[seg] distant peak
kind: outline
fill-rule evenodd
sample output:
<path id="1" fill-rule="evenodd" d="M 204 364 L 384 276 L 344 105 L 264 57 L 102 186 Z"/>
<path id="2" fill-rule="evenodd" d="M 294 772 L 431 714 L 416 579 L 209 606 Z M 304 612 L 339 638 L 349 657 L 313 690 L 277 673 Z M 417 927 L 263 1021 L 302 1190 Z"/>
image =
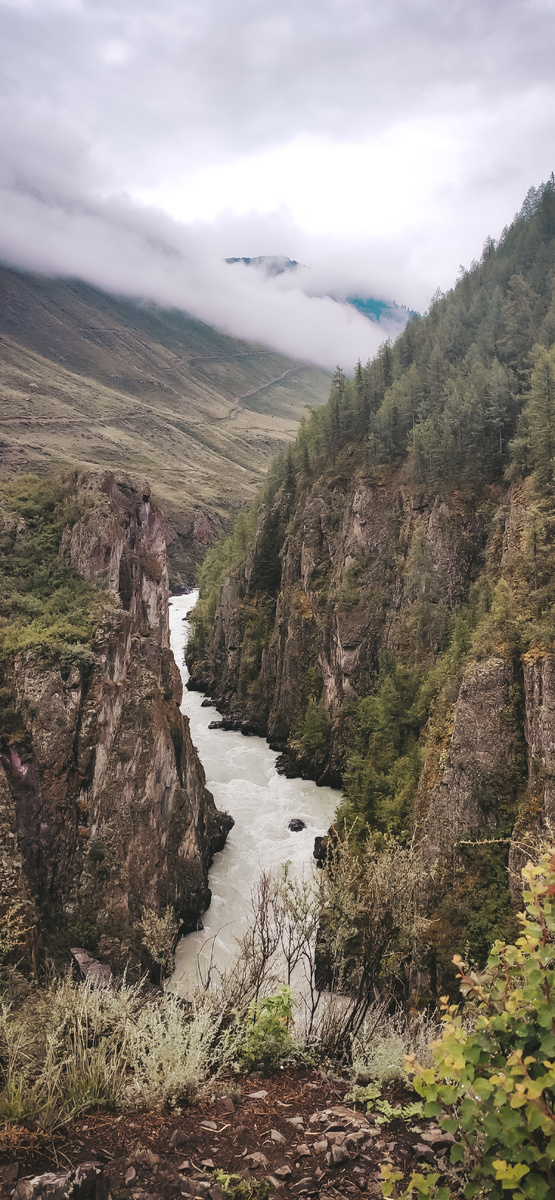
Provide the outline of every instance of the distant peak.
<path id="1" fill-rule="evenodd" d="M 290 270 L 294 270 L 302 264 L 284 255 L 265 255 L 254 257 L 229 257 L 225 259 L 226 263 L 231 264 L 240 262 L 246 265 L 264 269 L 267 276 L 276 276 Z"/>

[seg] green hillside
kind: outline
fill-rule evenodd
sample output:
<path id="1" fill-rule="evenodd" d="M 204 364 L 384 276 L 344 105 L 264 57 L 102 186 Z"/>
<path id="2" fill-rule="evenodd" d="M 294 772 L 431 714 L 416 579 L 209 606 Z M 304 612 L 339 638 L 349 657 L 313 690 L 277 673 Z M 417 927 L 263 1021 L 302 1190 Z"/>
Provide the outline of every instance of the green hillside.
<path id="1" fill-rule="evenodd" d="M 555 179 L 528 197 L 522 212 L 496 243 L 487 238 L 481 257 L 446 296 L 438 296 L 424 319 L 413 319 L 393 345 L 387 344 L 350 381 L 337 371 L 329 402 L 301 426 L 296 442 L 275 460 L 259 504 L 238 518 L 232 534 L 209 552 L 201 572 L 201 592 L 188 653 L 193 682 L 238 726 L 267 736 L 283 752 L 282 769 L 345 788 L 338 828 L 350 830 L 351 845 L 382 854 L 376 885 L 384 896 L 383 871 L 391 846 L 410 851 L 423 874 L 418 884 L 422 934 L 401 923 L 378 968 L 381 942 L 373 930 L 368 933 L 373 973 L 381 985 L 392 961 L 395 987 L 432 994 L 453 985 L 452 956 L 455 951 L 482 967 L 493 937 L 511 935 L 521 864 L 553 837 L 555 813 L 555 247 Z M 392 900 L 390 929 L 398 928 Z"/>
<path id="2" fill-rule="evenodd" d="M 109 295 L 80 281 L 52 279 L 4 269 L 0 269 L 0 470 L 3 476 L 28 471 L 41 473 L 78 464 L 92 470 L 109 469 L 148 479 L 172 522 L 177 537 L 173 546 L 174 558 L 184 566 L 201 552 L 212 531 L 259 488 L 272 455 L 294 437 L 307 405 L 317 407 L 328 398 L 330 377 L 324 370 L 291 360 L 266 348 L 226 336 L 180 312 Z"/>

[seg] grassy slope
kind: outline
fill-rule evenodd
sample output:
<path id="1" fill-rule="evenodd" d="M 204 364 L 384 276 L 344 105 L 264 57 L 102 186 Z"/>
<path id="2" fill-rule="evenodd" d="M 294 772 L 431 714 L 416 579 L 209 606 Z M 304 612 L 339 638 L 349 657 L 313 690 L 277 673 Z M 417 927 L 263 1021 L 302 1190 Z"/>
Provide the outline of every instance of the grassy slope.
<path id="1" fill-rule="evenodd" d="M 330 378 L 324 370 L 298 363 L 266 348 L 227 336 L 179 312 L 111 296 L 78 281 L 55 280 L 0 268 L 0 473 L 4 475 L 31 470 L 39 473 L 77 463 L 91 469 L 125 471 L 150 481 L 164 507 L 178 517 L 199 508 L 223 518 L 255 493 L 275 452 L 295 435 L 300 418 L 327 398 Z"/>

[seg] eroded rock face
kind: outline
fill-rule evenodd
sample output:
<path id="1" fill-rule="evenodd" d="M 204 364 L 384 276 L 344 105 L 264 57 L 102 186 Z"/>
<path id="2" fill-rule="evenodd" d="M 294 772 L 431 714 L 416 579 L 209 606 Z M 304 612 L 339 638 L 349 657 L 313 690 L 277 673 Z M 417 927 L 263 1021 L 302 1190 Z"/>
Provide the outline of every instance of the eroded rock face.
<path id="1" fill-rule="evenodd" d="M 512 662 L 496 657 L 471 665 L 465 673 L 456 701 L 452 732 L 435 757 L 430 756 L 415 799 L 414 814 L 415 840 L 422 860 L 429 864 L 446 863 L 466 839 L 491 836 L 501 827 L 506 834 L 512 825 L 517 790 L 520 779 L 519 764 L 523 749 L 522 729 L 515 714 L 513 697 L 514 669 Z"/>
<path id="2" fill-rule="evenodd" d="M 309 495 L 303 495 L 292 512 L 287 496 L 279 498 L 272 509 L 260 509 L 255 548 L 224 581 L 204 657 L 188 659 L 192 685 L 208 692 L 222 711 L 232 714 L 285 751 L 283 766 L 287 772 L 310 775 L 320 782 L 340 784 L 344 744 L 341 709 L 371 692 L 384 649 L 402 657 L 408 646 L 423 658 L 437 651 L 448 617 L 465 598 L 480 568 L 486 528 L 472 510 L 389 487 L 317 482 Z M 304 753 L 294 735 L 308 696 L 313 695 L 329 719 L 331 730 L 326 752 Z M 268 635 L 257 640 L 250 631 L 264 625 L 264 602 L 269 606 Z"/>
<path id="3" fill-rule="evenodd" d="M 181 709 L 181 679 L 168 643 L 168 581 L 162 520 L 148 489 L 125 495 L 109 475 L 89 486 L 100 486 L 107 498 L 99 513 L 65 531 L 61 550 L 80 573 L 103 584 L 107 593 L 103 618 L 94 637 L 94 661 L 88 666 L 74 665 L 67 671 L 29 651 L 14 657 L 6 673 L 24 732 L 5 750 L 0 773 L 0 832 L 15 888 L 37 905 L 43 924 L 97 922 L 101 953 L 116 960 L 138 949 L 136 929 L 143 905 L 158 911 L 173 905 L 185 931 L 194 928 L 210 900 L 206 873 L 212 854 L 223 845 L 232 820 L 216 809 Z"/>
<path id="4" fill-rule="evenodd" d="M 555 656 L 547 654 L 532 654 L 524 659 L 525 733 L 528 749 L 528 783 L 530 795 L 536 799 L 538 806 L 538 814 L 545 825 L 555 829 Z"/>
<path id="5" fill-rule="evenodd" d="M 224 581 L 204 655 L 190 662 L 193 684 L 209 692 L 238 728 L 246 723 L 283 751 L 281 766 L 285 773 L 310 775 L 322 782 L 340 783 L 344 748 L 349 741 L 348 703 L 372 692 L 382 654 L 389 652 L 401 661 L 433 662 L 451 615 L 468 600 L 470 589 L 487 564 L 492 579 L 510 578 L 525 542 L 528 500 L 522 489 L 513 488 L 492 502 L 490 513 L 479 516 L 456 493 L 449 502 L 387 486 L 318 481 L 294 506 L 282 495 L 270 509 L 260 509 L 255 547 Z M 412 815 L 414 843 L 426 864 L 447 863 L 455 848 L 476 838 L 509 841 L 514 827 L 510 867 L 517 879 L 521 839 L 537 841 L 555 826 L 555 657 L 542 650 L 520 658 L 499 640 L 499 650 L 470 665 L 453 694 L 446 728 L 437 745 L 428 744 Z M 311 693 L 329 722 L 325 748 L 305 748 L 298 738 L 299 718 Z M 269 606 L 268 633 L 256 642 L 251 631 L 263 625 L 264 602 Z M 264 589 L 264 578 L 273 573 L 279 582 Z"/>

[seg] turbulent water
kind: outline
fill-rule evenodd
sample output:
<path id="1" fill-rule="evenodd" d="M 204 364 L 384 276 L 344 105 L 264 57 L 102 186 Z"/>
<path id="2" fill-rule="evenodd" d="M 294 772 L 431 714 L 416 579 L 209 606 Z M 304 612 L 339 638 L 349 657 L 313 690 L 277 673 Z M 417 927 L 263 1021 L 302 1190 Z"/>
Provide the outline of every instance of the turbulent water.
<path id="1" fill-rule="evenodd" d="M 204 929 L 181 940 L 177 949 L 174 985 L 183 993 L 204 980 L 211 960 L 222 969 L 236 948 L 236 939 L 247 926 L 251 892 L 263 870 L 278 871 L 281 864 L 289 862 L 293 872 L 300 874 L 312 869 L 312 853 L 315 835 L 326 833 L 341 795 L 331 788 L 318 788 L 312 781 L 289 780 L 278 774 L 275 767 L 276 755 L 260 737 L 245 737 L 237 732 L 208 729 L 209 723 L 219 717 L 214 707 L 202 708 L 202 694 L 184 689 L 182 711 L 189 717 L 192 737 L 206 772 L 207 785 L 214 796 L 217 807 L 231 813 L 235 823 L 223 851 L 216 855 L 209 875 L 213 902 L 203 918 Z M 187 615 L 196 602 L 197 592 L 170 600 L 171 645 L 185 685 L 188 675 L 183 659 L 188 632 Z M 305 821 L 306 829 L 294 834 L 287 826 L 293 817 Z"/>

